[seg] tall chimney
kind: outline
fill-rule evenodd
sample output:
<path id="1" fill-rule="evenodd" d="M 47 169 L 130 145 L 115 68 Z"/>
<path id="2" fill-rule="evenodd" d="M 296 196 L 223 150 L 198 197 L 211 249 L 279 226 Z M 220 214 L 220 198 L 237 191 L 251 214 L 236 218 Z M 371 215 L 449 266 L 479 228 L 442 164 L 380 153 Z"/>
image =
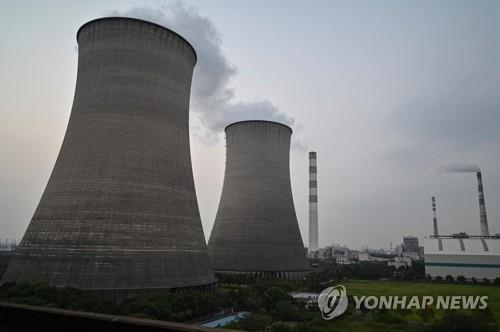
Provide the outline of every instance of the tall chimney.
<path id="1" fill-rule="evenodd" d="M 318 241 L 319 236 L 318 233 L 318 209 L 317 186 L 317 157 L 316 152 L 311 151 L 309 154 L 309 251 L 317 251 L 319 246 Z"/>
<path id="2" fill-rule="evenodd" d="M 479 203 L 480 213 L 481 235 L 484 236 L 489 236 L 489 232 L 487 218 L 486 209 L 485 204 L 483 187 L 482 180 L 482 176 L 480 171 L 479 171 L 475 174 L 477 175 L 478 187 Z"/>
<path id="3" fill-rule="evenodd" d="M 437 218 L 436 209 L 436 201 L 435 196 L 432 196 L 432 206 L 433 216 L 433 220 L 434 236 L 436 237 L 439 235 L 438 232 Z"/>

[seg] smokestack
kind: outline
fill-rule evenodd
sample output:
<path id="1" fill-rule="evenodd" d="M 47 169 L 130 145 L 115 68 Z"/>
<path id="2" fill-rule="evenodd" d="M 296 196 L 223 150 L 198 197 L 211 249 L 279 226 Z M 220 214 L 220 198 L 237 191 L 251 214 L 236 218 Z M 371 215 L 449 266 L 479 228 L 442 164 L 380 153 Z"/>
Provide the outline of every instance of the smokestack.
<path id="1" fill-rule="evenodd" d="M 309 251 L 313 252 L 318 250 L 319 245 L 318 244 L 319 240 L 318 229 L 318 208 L 317 185 L 317 156 L 316 152 L 311 151 L 309 154 Z"/>
<path id="2" fill-rule="evenodd" d="M 483 187 L 482 180 L 482 176 L 480 171 L 476 172 L 478 184 L 479 206 L 480 212 L 481 236 L 489 236 L 489 232 L 487 218 L 486 209 L 485 204 Z"/>
<path id="3" fill-rule="evenodd" d="M 432 206 L 433 216 L 433 220 L 434 236 L 436 236 L 437 237 L 439 235 L 438 232 L 437 218 L 436 209 L 436 201 L 435 196 L 432 196 Z"/>

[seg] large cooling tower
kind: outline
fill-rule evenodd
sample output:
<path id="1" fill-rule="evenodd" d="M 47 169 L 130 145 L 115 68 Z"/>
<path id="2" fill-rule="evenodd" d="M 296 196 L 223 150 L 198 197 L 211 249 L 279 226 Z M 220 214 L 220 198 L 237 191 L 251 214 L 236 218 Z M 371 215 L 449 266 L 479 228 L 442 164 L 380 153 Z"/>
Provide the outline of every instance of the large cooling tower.
<path id="1" fill-rule="evenodd" d="M 222 194 L 216 218 L 209 242 L 209 250 L 214 270 L 221 272 L 246 272 L 279 277 L 292 277 L 309 269 L 308 263 L 295 212 L 290 181 L 289 155 L 292 130 L 283 124 L 266 121 L 244 121 L 231 124 L 225 128 L 227 150 L 225 175 Z"/>
<path id="2" fill-rule="evenodd" d="M 192 46 L 176 33 L 156 24 L 129 18 L 102 18 L 84 24 L 78 32 L 79 57 L 77 79 L 73 107 L 62 147 L 43 195 L 20 245 L 2 281 L 32 282 L 45 281 L 54 286 L 70 286 L 98 292 L 117 291 L 133 295 L 168 289 L 209 285 L 215 282 L 210 264 L 198 208 L 191 165 L 188 120 L 190 89 L 193 69 L 196 62 L 196 54 Z"/>

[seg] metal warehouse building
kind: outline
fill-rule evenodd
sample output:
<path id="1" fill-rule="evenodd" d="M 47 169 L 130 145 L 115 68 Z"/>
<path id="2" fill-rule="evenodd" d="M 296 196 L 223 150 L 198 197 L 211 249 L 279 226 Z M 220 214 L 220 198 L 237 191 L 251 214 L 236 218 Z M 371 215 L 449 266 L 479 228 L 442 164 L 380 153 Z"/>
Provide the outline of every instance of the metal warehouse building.
<path id="1" fill-rule="evenodd" d="M 469 236 L 467 237 L 445 236 L 434 237 L 426 238 L 424 242 L 425 246 L 425 269 L 427 274 L 433 278 L 440 276 L 444 278 L 449 275 L 456 279 L 459 276 L 463 276 L 468 279 L 474 278 L 478 280 L 500 278 L 500 237 Z"/>

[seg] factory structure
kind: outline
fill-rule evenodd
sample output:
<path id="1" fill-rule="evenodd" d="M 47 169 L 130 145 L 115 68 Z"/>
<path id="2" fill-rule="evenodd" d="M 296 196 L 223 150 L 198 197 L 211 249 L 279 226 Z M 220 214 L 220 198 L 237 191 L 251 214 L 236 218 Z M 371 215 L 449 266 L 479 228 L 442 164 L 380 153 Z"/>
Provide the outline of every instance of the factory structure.
<path id="1" fill-rule="evenodd" d="M 46 282 L 55 287 L 73 287 L 117 298 L 150 294 L 165 290 L 188 288 L 211 288 L 216 281 L 210 263 L 198 208 L 191 163 L 189 136 L 189 106 L 191 79 L 197 58 L 194 48 L 181 36 L 162 26 L 133 18 L 108 17 L 90 21 L 80 28 L 77 35 L 79 57 L 76 87 L 71 114 L 62 146 L 48 183 L 26 232 L 1 282 Z"/>
<path id="2" fill-rule="evenodd" d="M 233 123 L 226 127 L 227 155 L 223 189 L 217 215 L 208 246 L 204 237 L 195 189 L 190 153 L 189 130 L 189 104 L 192 75 L 197 59 L 195 49 L 180 35 L 160 25 L 134 18 L 108 17 L 87 22 L 78 30 L 77 37 L 79 57 L 75 95 L 67 130 L 56 162 L 44 192 L 21 242 L 0 282 L 46 282 L 55 287 L 73 287 L 115 300 L 187 289 L 212 290 L 216 282 L 214 271 L 251 274 L 260 277 L 297 278 L 310 270 L 297 220 L 290 182 L 290 144 L 292 129 L 284 124 L 269 121 L 253 120 Z M 317 249 L 317 206 L 315 220 L 315 245 Z M 311 180 L 311 202 L 316 193 Z"/>
<path id="3" fill-rule="evenodd" d="M 493 280 L 500 277 L 500 235 L 491 236 L 489 232 L 484 195 L 482 176 L 481 171 L 477 170 L 476 175 L 478 186 L 480 227 L 481 235 L 469 235 L 465 233 L 459 233 L 451 235 L 443 235 L 438 232 L 438 228 L 436 206 L 436 198 L 432 196 L 433 225 L 434 234 L 426 238 L 424 243 L 425 253 L 425 270 L 427 275 L 433 278 L 440 277 L 444 279 L 447 275 L 455 278 L 462 276 L 469 280 L 473 279 L 480 280 L 488 279 Z"/>
<path id="4" fill-rule="evenodd" d="M 269 121 L 241 121 L 229 125 L 225 128 L 226 138 L 226 164 L 222 194 L 208 246 L 213 268 L 216 272 L 231 273 L 241 273 L 262 276 L 269 276 L 285 278 L 297 278 L 310 270 L 298 224 L 291 189 L 289 160 L 290 156 L 290 144 L 292 129 L 283 124 Z"/>
<path id="5" fill-rule="evenodd" d="M 247 274 L 260 277 L 299 278 L 311 270 L 298 225 L 290 182 L 290 146 L 292 128 L 274 121 L 252 120 L 235 122 L 226 127 L 226 164 L 222 192 L 213 228 L 207 246 L 202 227 L 192 171 L 189 136 L 189 102 L 192 76 L 197 57 L 195 49 L 182 36 L 160 25 L 134 18 L 108 17 L 86 22 L 78 31 L 78 71 L 73 105 L 64 140 L 49 180 L 24 236 L 0 282 L 46 282 L 55 287 L 73 287 L 115 299 L 188 289 L 211 290 L 216 282 L 214 272 Z M 500 235 L 490 235 L 481 172 L 477 170 L 479 201 L 480 235 L 457 234 L 443 235 L 438 231 L 436 198 L 432 196 L 433 234 L 424 240 L 425 273 L 433 278 L 446 276 L 493 280 L 500 277 Z M 309 154 L 309 256 L 320 259 L 334 259 L 339 264 L 349 264 L 353 261 L 386 260 L 338 245 L 319 249 L 317 154 L 312 150 Z M 421 259 L 422 252 L 416 237 L 406 236 L 393 266 L 411 266 L 411 260 Z"/>

